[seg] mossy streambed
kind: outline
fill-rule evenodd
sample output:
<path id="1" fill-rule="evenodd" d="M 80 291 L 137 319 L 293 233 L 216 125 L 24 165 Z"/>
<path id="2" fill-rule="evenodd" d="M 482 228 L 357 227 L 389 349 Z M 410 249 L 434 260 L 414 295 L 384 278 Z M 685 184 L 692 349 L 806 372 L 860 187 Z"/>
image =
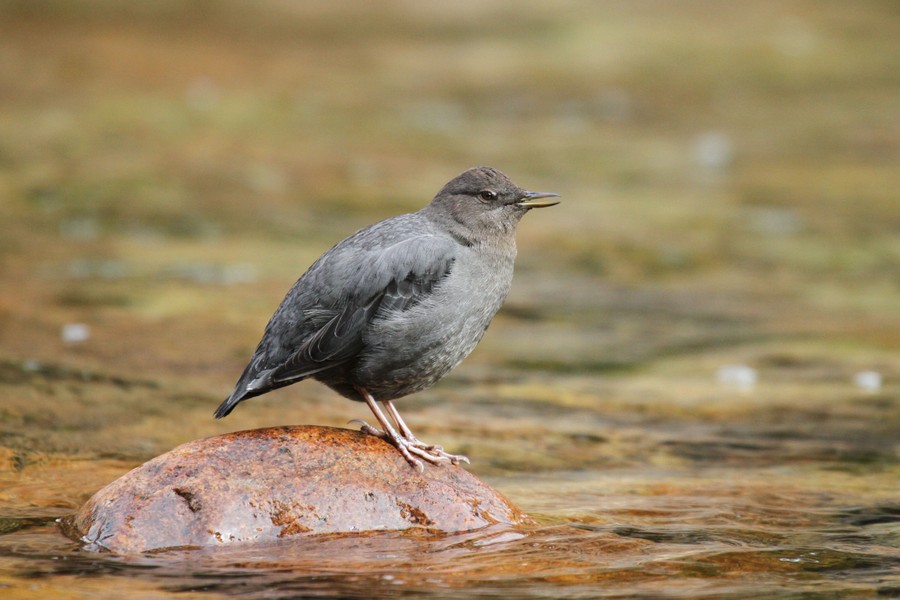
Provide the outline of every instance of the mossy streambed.
<path id="1" fill-rule="evenodd" d="M 897 12 L 885 2 L 765 2 L 728 6 L 716 1 L 413 4 L 303 3 L 58 2 L 0 2 L 0 557 L 0 593 L 4 598 L 393 596 L 454 597 L 888 597 L 900 593 L 900 463 L 900 255 Z M 277 544 L 119 556 L 88 551 L 62 534 L 56 520 L 75 513 L 91 495 L 135 466 L 191 440 L 242 429 L 305 424 L 340 427 L 368 413 L 311 382 L 252 400 L 222 423 L 210 417 L 240 372 L 272 310 L 302 270 L 331 244 L 374 220 L 422 206 L 447 178 L 474 164 L 492 164 L 531 187 L 561 192 L 565 204 L 522 223 L 518 271 L 509 301 L 470 360 L 433 389 L 401 401 L 400 408 L 418 436 L 472 458 L 471 469 L 537 521 L 524 531 L 493 527 L 448 535 L 426 529 L 318 536 Z"/>

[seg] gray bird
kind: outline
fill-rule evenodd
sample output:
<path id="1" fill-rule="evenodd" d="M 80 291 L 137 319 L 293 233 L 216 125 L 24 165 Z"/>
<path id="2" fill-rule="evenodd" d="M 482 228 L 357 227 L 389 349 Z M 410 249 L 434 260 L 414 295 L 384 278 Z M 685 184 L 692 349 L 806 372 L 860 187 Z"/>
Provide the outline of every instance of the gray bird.
<path id="1" fill-rule="evenodd" d="M 226 416 L 242 401 L 312 377 L 349 399 L 366 402 L 381 426 L 380 430 L 362 422 L 362 430 L 392 442 L 411 465 L 422 471 L 422 459 L 434 464 L 468 462 L 465 456 L 449 454 L 440 447 L 419 441 L 402 419 L 392 401 L 432 386 L 471 353 L 504 301 L 510 288 L 516 252 L 515 231 L 520 218 L 531 209 L 556 205 L 556 193 L 526 192 L 495 168 L 479 167 L 467 170 L 447 183 L 427 206 L 417 212 L 390 218 L 358 231 L 323 254 L 291 288 L 269 322 L 253 356 L 230 395 L 215 411 L 216 419 Z M 396 425 L 396 429 L 377 403 L 381 402 Z"/>

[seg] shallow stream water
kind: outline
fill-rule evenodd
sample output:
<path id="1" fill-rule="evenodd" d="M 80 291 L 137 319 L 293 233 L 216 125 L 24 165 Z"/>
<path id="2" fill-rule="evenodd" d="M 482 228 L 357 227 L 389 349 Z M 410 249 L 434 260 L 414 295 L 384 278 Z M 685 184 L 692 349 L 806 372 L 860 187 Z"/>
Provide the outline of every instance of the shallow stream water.
<path id="1" fill-rule="evenodd" d="M 889 396 L 858 393 L 848 386 L 844 403 L 831 396 L 827 406 L 805 398 L 804 410 L 771 404 L 762 390 L 724 390 L 718 383 L 692 384 L 726 407 L 695 406 L 693 411 L 664 402 L 679 395 L 658 390 L 656 412 L 639 402 L 612 407 L 589 395 L 592 377 L 515 375 L 480 383 L 477 367 L 472 376 L 450 385 L 418 411 L 410 404 L 409 419 L 421 437 L 441 439 L 472 456 L 472 469 L 532 515 L 539 525 L 522 531 L 498 527 L 456 535 L 440 535 L 426 531 L 314 537 L 276 545 L 251 545 L 212 550 L 183 550 L 124 557 L 87 552 L 62 534 L 57 519 L 72 513 L 86 496 L 137 463 L 97 453 L 92 459 L 34 452 L 8 452 L 0 478 L 3 505 L 0 517 L 0 584 L 17 597 L 90 597 L 115 595 L 165 597 L 373 597 L 657 597 L 700 598 L 888 597 L 900 593 L 900 512 L 894 432 L 877 422 L 879 414 L 889 420 L 897 402 Z M 326 392 L 312 407 L 338 414 L 355 406 Z M 604 384 L 609 395 L 623 401 L 634 393 L 620 388 L 628 379 Z M 533 399 L 540 394 L 568 399 L 566 405 Z M 476 401 L 464 400 L 477 386 Z M 781 415 L 772 423 L 772 408 Z"/>
<path id="2" fill-rule="evenodd" d="M 900 596 L 900 254 L 897 2 L 560 1 L 367 2 L 31 0 L 0 2 L 0 598 L 434 597 L 625 598 L 868 598 Z M 296 277 L 330 245 L 377 219 L 420 208 L 451 177 L 474 164 L 492 164 L 526 188 L 560 192 L 563 204 L 526 216 L 518 232 L 519 254 L 511 297 L 472 356 L 434 388 L 398 401 L 398 407 L 419 438 L 472 458 L 471 471 L 504 493 L 539 523 L 529 530 L 492 529 L 445 537 L 426 531 L 302 539 L 285 544 L 120 557 L 83 551 L 56 523 L 126 471 L 187 441 L 231 431 L 296 423 L 345 427 L 350 419 L 371 419 L 367 409 L 309 381 L 247 402 L 222 422 L 211 418 L 248 359 L 269 316 Z"/>

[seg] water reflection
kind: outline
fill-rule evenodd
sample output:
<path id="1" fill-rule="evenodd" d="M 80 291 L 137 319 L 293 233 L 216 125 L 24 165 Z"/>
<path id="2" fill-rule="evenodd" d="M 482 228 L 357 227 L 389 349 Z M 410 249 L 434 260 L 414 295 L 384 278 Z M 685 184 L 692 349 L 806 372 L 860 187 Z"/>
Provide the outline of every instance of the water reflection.
<path id="1" fill-rule="evenodd" d="M 51 596 L 75 578 L 99 594 L 148 589 L 155 594 L 366 597 L 376 595 L 580 597 L 659 595 L 688 598 L 701 597 L 795 596 L 799 593 L 892 593 L 900 588 L 900 505 L 897 501 L 896 400 L 889 389 L 876 393 L 855 391 L 842 374 L 834 383 L 791 382 L 829 365 L 779 358 L 779 371 L 756 358 L 768 377 L 751 391 L 729 389 L 716 383 L 712 367 L 701 380 L 675 372 L 663 377 L 619 377 L 472 369 L 419 399 L 409 415 L 418 431 L 474 458 L 473 470 L 536 518 L 540 526 L 524 532 L 494 528 L 450 537 L 418 532 L 308 538 L 281 545 L 233 547 L 219 551 L 182 549 L 131 558 L 85 552 L 62 535 L 54 519 L 74 512 L 89 495 L 122 473 L 208 424 L 211 400 L 170 396 L 181 407 L 181 420 L 146 412 L 171 394 L 164 384 L 71 371 L 44 364 L 0 364 L 11 395 L 5 409 L 21 416 L 20 434 L 5 434 L 0 486 L 0 570 L 13 590 L 34 586 Z M 319 403 L 312 385 L 306 398 L 257 404 L 253 414 L 278 422 L 290 410 L 303 410 L 310 422 L 344 421 L 354 406 L 326 394 Z M 49 413 L 28 394 L 78 407 L 69 424 L 66 413 Z M 78 454 L 87 427 L 91 432 L 93 453 Z"/>
<path id="2" fill-rule="evenodd" d="M 900 504 L 834 507 L 834 498 L 800 492 L 767 492 L 764 488 L 722 485 L 705 489 L 671 489 L 664 495 L 610 498 L 598 493 L 603 503 L 577 517 L 536 516 L 545 524 L 525 531 L 496 527 L 455 535 L 437 535 L 423 530 L 400 533 L 385 532 L 352 536 L 318 536 L 277 544 L 244 545 L 217 549 L 175 549 L 141 556 L 123 557 L 84 551 L 61 535 L 52 517 L 24 517 L 0 521 L 0 565 L 21 584 L 29 582 L 50 593 L 70 577 L 93 579 L 97 590 L 114 591 L 122 577 L 166 593 L 213 593 L 254 598 L 304 596 L 343 597 L 390 597 L 404 593 L 436 598 L 454 593 L 483 597 L 521 594 L 530 597 L 614 597 L 663 594 L 675 597 L 759 597 L 794 597 L 800 592 L 821 593 L 861 590 L 888 595 L 900 589 L 900 558 L 895 550 L 900 537 Z M 570 487 L 577 476 L 556 480 L 558 490 Z M 566 498 L 584 503 L 587 494 Z M 554 485 L 553 478 L 542 478 L 541 485 Z"/>

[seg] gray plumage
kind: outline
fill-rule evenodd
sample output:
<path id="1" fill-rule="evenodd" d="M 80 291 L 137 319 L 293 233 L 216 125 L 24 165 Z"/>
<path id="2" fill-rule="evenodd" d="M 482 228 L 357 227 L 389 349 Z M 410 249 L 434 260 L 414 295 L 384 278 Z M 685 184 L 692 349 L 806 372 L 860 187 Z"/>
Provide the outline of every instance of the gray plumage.
<path id="1" fill-rule="evenodd" d="M 254 354 L 228 399 L 220 405 L 214 416 L 225 417 L 241 401 L 308 378 L 319 380 L 349 399 L 366 402 L 365 391 L 376 401 L 387 402 L 429 387 L 462 361 L 476 346 L 509 292 L 516 253 L 515 232 L 519 220 L 529 209 L 557 203 L 539 200 L 556 194 L 526 192 L 494 168 L 478 167 L 464 172 L 445 185 L 429 205 L 416 212 L 391 218 L 360 230 L 326 252 L 296 282 L 273 315 Z"/>

